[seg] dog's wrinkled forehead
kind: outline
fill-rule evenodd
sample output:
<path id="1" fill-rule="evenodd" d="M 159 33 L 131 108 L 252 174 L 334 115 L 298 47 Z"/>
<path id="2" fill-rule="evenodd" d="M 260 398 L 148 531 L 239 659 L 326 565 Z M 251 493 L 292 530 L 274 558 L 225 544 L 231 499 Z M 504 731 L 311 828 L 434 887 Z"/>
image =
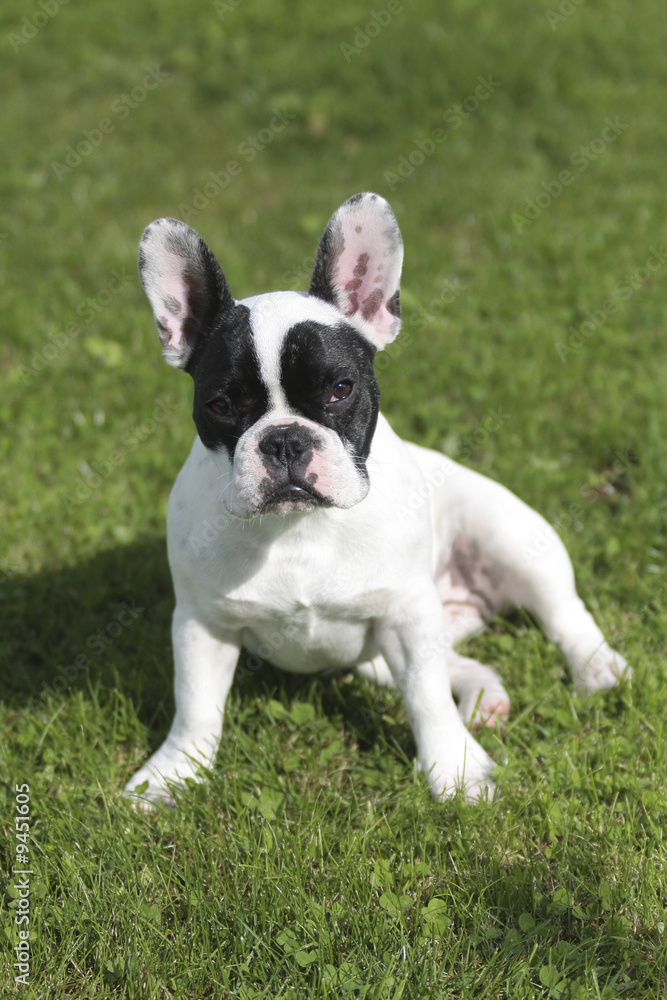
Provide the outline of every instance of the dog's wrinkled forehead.
<path id="1" fill-rule="evenodd" d="M 283 365 L 283 355 L 290 331 L 304 322 L 312 322 L 331 329 L 334 338 L 334 329 L 341 324 L 342 318 L 337 308 L 317 298 L 302 293 L 288 291 L 263 294 L 242 300 L 239 304 L 249 309 L 248 319 L 261 381 L 268 391 L 271 408 L 287 407 L 287 403 L 281 384 Z"/>

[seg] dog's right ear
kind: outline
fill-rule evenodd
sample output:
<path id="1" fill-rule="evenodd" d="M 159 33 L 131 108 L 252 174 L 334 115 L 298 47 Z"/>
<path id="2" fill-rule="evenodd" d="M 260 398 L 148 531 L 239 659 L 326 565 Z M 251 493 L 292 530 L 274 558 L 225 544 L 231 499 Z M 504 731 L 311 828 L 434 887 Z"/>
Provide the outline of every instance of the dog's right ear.
<path id="1" fill-rule="evenodd" d="M 186 368 L 197 342 L 209 332 L 217 315 L 234 303 L 222 271 L 215 257 L 198 233 L 181 221 L 168 218 L 161 218 L 151 223 L 144 232 L 140 242 L 139 259 L 140 279 L 152 306 L 165 360 L 175 367 Z"/>
<path id="2" fill-rule="evenodd" d="M 341 311 L 350 323 L 370 341 L 377 350 L 382 350 L 398 335 L 400 328 L 399 286 L 403 257 L 403 243 L 396 219 L 386 200 L 373 192 L 365 192 L 348 199 L 332 216 L 322 236 L 315 260 L 309 293 L 330 303 Z"/>

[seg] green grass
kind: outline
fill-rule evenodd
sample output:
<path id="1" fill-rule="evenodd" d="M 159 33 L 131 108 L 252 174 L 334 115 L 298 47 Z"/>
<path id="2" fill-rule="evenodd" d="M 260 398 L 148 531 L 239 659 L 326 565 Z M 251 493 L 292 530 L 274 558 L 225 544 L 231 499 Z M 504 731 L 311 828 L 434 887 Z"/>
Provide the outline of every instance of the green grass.
<path id="1" fill-rule="evenodd" d="M 657 0 L 587 0 L 561 21 L 548 1 L 477 5 L 468 0 L 408 2 L 367 44 L 350 54 L 376 10 L 347 0 L 328 6 L 245 0 L 237 4 L 64 4 L 26 41 L 19 40 L 44 9 L 6 0 L 0 14 L 0 265 L 0 463 L 0 638 L 2 762 L 3 994 L 30 997 L 262 997 L 471 998 L 660 998 L 667 992 L 665 681 L 667 622 L 666 267 L 640 271 L 664 251 L 667 219 L 664 10 Z M 156 216 L 185 214 L 217 253 L 236 297 L 280 287 L 307 287 L 309 262 L 329 214 L 348 196 L 366 188 L 390 197 L 405 238 L 404 337 L 379 365 L 384 409 L 397 431 L 503 481 L 557 525 L 573 556 L 581 592 L 606 632 L 636 668 L 633 688 L 586 700 L 573 698 L 559 655 L 524 617 L 498 622 L 470 648 L 500 669 L 512 698 L 512 719 L 503 734 L 483 733 L 484 744 L 500 766 L 501 799 L 490 805 L 434 804 L 414 770 L 412 738 L 399 700 L 353 680 L 300 680 L 266 669 L 239 673 L 230 697 L 221 751 L 210 781 L 175 810 L 137 816 L 119 794 L 125 780 L 165 735 L 173 712 L 169 626 L 173 598 L 163 542 L 167 494 L 192 441 L 190 381 L 164 365 L 134 264 L 141 229 Z M 15 785 L 30 785 L 30 983 L 15 987 Z M 402 181 L 397 168 L 440 127 L 447 137 Z M 70 173 L 54 167 L 95 128 L 100 142 Z M 454 108 L 475 94 L 481 76 L 500 84 L 463 120 Z M 241 168 L 217 194 L 197 196 L 234 159 Z M 624 126 L 612 140 L 599 141 L 608 118 Z M 130 625 L 118 625 L 123 604 L 136 609 Z M 267 133 L 277 110 L 288 123 Z M 140 89 L 151 66 L 154 90 Z M 250 160 L 248 137 L 262 146 Z"/>

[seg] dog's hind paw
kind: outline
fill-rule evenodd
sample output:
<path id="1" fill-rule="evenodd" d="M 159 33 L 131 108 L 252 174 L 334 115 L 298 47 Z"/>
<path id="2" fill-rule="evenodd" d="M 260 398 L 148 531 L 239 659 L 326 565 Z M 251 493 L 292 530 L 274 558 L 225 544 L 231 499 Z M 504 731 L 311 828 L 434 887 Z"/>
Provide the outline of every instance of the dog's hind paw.
<path id="1" fill-rule="evenodd" d="M 587 694 L 599 691 L 611 689 L 621 681 L 629 681 L 632 676 L 632 669 L 627 663 L 624 657 L 613 649 L 605 642 L 587 659 L 579 669 L 574 672 L 574 687 L 578 694 Z"/>
<path id="2" fill-rule="evenodd" d="M 465 726 L 474 730 L 486 727 L 499 727 L 509 718 L 510 704 L 509 697 L 497 673 L 490 667 L 475 660 L 464 656 L 453 650 L 448 655 L 450 681 L 457 704 L 459 715 Z"/>
<path id="3" fill-rule="evenodd" d="M 487 727 L 502 727 L 509 717 L 510 709 L 509 697 L 502 686 L 498 685 L 490 690 L 476 689 L 466 693 L 465 697 L 459 699 L 458 710 L 463 722 L 474 731 Z"/>

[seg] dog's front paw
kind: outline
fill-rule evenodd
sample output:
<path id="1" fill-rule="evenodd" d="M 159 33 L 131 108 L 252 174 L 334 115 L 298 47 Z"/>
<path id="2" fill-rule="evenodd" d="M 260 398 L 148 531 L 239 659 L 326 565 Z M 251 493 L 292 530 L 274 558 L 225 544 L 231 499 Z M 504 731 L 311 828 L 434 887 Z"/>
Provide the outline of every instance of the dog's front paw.
<path id="1" fill-rule="evenodd" d="M 632 676 L 632 669 L 627 663 L 624 657 L 613 649 L 605 641 L 574 673 L 574 688 L 580 694 L 588 694 L 598 691 L 611 689 L 622 680 L 630 680 Z"/>
<path id="2" fill-rule="evenodd" d="M 478 743 L 471 738 L 467 738 L 461 761 L 454 765 L 450 762 L 441 765 L 437 760 L 429 765 L 428 760 L 420 763 L 420 768 L 427 778 L 432 795 L 440 801 L 451 797 L 461 790 L 467 801 L 472 802 L 480 799 L 490 801 L 494 798 L 497 789 L 493 780 L 494 763 Z"/>
<path id="3" fill-rule="evenodd" d="M 192 756 L 183 750 L 170 747 L 165 744 L 152 756 L 140 770 L 133 775 L 124 788 L 124 794 L 132 799 L 137 808 L 147 811 L 160 804 L 173 807 L 190 779 L 199 782 L 203 780 L 201 772 L 202 763 L 208 763 L 199 755 Z"/>
<path id="4" fill-rule="evenodd" d="M 124 794 L 131 799 L 136 808 L 146 811 L 150 811 L 160 804 L 172 807 L 175 803 L 176 795 L 173 785 L 168 786 L 161 778 L 144 767 L 133 776 L 125 785 Z"/>

